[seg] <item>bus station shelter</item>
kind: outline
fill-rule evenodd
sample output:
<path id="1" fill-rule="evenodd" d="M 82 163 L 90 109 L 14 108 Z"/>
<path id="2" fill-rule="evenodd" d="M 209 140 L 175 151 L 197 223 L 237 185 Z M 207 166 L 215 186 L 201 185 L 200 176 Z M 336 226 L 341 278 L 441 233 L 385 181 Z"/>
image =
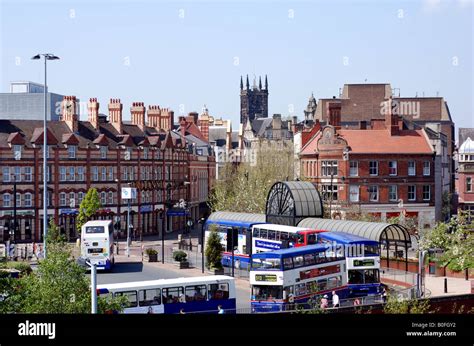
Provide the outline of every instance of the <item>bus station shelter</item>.
<path id="1" fill-rule="evenodd" d="M 340 220 L 325 219 L 319 218 L 305 218 L 298 223 L 297 227 L 303 227 L 322 230 L 342 232 L 355 235 L 379 242 L 380 253 L 382 253 L 382 246 L 383 244 L 387 252 L 386 253 L 387 268 L 389 265 L 389 249 L 394 248 L 397 254 L 399 247 L 403 247 L 405 251 L 405 255 L 406 271 L 408 271 L 408 250 L 411 246 L 411 241 L 410 236 L 406 228 L 400 225 L 387 223 Z"/>

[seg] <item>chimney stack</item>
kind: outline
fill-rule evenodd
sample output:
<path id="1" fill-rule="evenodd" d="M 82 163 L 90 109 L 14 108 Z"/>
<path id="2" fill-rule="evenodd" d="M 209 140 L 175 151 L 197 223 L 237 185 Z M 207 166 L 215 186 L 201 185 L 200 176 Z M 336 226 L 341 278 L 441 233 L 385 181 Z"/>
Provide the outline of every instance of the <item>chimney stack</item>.
<path id="1" fill-rule="evenodd" d="M 143 102 L 134 102 L 133 104 L 132 102 L 131 112 L 131 116 L 132 124 L 136 125 L 143 131 L 145 128 L 145 113 L 146 109 Z"/>
<path id="2" fill-rule="evenodd" d="M 179 121 L 180 131 L 182 136 L 185 137 L 186 132 L 186 128 L 187 124 L 186 117 L 182 116 L 179 117 Z"/>
<path id="3" fill-rule="evenodd" d="M 76 115 L 77 104 L 77 100 L 75 96 L 64 96 L 62 103 L 62 110 L 61 121 L 64 121 L 68 126 L 73 133 L 78 132 L 78 123 L 79 121 L 77 113 Z"/>
<path id="4" fill-rule="evenodd" d="M 166 132 L 170 131 L 173 129 L 174 121 L 174 112 L 168 109 L 169 108 L 165 108 L 161 110 L 160 123 L 160 129 L 164 130 Z"/>
<path id="5" fill-rule="evenodd" d="M 96 130 L 97 128 L 98 130 L 100 121 L 99 120 L 99 104 L 97 100 L 97 98 L 90 98 L 88 105 L 88 120 Z"/>
<path id="6" fill-rule="evenodd" d="M 153 127 L 158 130 L 160 129 L 160 123 L 161 111 L 160 106 L 148 106 L 148 126 L 149 126 Z"/>
<path id="7" fill-rule="evenodd" d="M 397 105 L 398 101 L 393 101 L 392 97 L 390 95 L 390 98 L 386 101 L 387 103 L 387 112 L 385 112 L 385 126 L 390 132 L 391 136 L 395 136 L 399 135 L 399 124 L 398 109 Z"/>
<path id="8" fill-rule="evenodd" d="M 341 103 L 337 102 L 330 102 L 328 105 L 328 111 L 329 125 L 332 125 L 336 130 L 340 130 L 341 126 Z"/>
<path id="9" fill-rule="evenodd" d="M 200 118 L 198 121 L 198 125 L 201 132 L 206 141 L 209 141 L 209 116 L 206 114 L 201 114 Z"/>
<path id="10" fill-rule="evenodd" d="M 109 122 L 112 124 L 119 134 L 122 134 L 122 112 L 123 106 L 121 103 L 120 99 L 110 99 L 109 106 L 108 104 L 109 112 Z"/>

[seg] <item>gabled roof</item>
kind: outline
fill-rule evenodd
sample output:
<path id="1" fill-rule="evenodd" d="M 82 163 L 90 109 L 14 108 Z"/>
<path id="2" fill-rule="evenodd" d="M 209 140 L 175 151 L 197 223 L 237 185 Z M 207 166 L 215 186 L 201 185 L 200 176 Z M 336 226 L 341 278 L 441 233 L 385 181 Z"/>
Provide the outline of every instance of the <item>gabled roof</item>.
<path id="1" fill-rule="evenodd" d="M 108 145 L 108 141 L 107 138 L 104 134 L 100 134 L 92 143 L 101 146 L 106 146 Z"/>
<path id="2" fill-rule="evenodd" d="M 62 142 L 63 144 L 72 145 L 77 145 L 79 144 L 79 140 L 78 139 L 74 133 L 67 133 L 62 135 Z"/>
<path id="3" fill-rule="evenodd" d="M 21 132 L 14 132 L 9 135 L 7 141 L 12 145 L 23 145 L 25 144 L 25 140 L 21 134 L 19 133 Z"/>
<path id="4" fill-rule="evenodd" d="M 30 139 L 31 143 L 38 144 L 36 145 L 41 145 L 44 143 L 44 139 L 43 134 L 44 134 L 43 127 L 38 127 L 36 128 L 35 128 L 32 135 Z M 47 128 L 47 144 L 50 145 L 54 145 L 58 144 L 58 140 L 57 139 L 49 128 Z"/>
<path id="5" fill-rule="evenodd" d="M 129 147 L 134 145 L 132 144 L 134 144 L 131 136 L 127 134 L 126 135 L 122 135 L 122 140 L 117 144 Z"/>

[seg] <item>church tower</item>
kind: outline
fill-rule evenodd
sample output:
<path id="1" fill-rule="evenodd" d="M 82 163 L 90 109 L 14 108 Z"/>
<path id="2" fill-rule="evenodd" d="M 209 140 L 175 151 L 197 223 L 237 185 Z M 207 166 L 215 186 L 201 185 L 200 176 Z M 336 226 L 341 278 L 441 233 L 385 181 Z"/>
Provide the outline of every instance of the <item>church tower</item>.
<path id="1" fill-rule="evenodd" d="M 251 89 L 248 76 L 247 74 L 246 80 L 245 89 L 242 77 L 241 75 L 240 87 L 241 109 L 240 123 L 245 125 L 249 119 L 251 123 L 255 118 L 268 118 L 268 86 L 267 75 L 265 78 L 264 89 L 262 86 L 262 81 L 260 76 L 258 86 L 255 77 Z"/>

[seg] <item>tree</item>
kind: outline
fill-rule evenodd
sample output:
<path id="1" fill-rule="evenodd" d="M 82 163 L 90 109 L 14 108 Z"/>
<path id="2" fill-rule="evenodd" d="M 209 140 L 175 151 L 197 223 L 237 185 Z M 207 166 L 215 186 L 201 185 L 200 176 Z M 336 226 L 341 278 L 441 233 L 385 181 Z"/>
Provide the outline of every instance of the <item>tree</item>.
<path id="1" fill-rule="evenodd" d="M 221 242 L 219 234 L 218 234 L 216 225 L 212 225 L 209 227 L 210 233 L 207 242 L 205 253 L 207 262 L 208 269 L 222 269 L 222 251 L 223 251 Z"/>
<path id="2" fill-rule="evenodd" d="M 474 267 L 474 234 L 471 230 L 471 226 L 467 212 L 459 211 L 458 215 L 452 217 L 448 223 L 442 222 L 438 223 L 434 229 L 429 232 L 425 232 L 420 240 L 420 250 L 439 249 L 443 252 L 436 257 L 436 261 L 443 267 L 447 267 L 454 271 L 459 271 Z"/>
<path id="3" fill-rule="evenodd" d="M 256 160 L 252 162 L 228 163 L 222 169 L 219 180 L 215 184 L 209 196 L 209 205 L 213 211 L 228 211 L 254 213 L 264 213 L 266 205 L 266 198 L 271 187 L 275 182 L 293 179 L 294 173 L 294 161 L 293 148 L 287 145 L 277 148 L 262 141 L 257 147 L 251 149 L 256 153 Z"/>
<path id="4" fill-rule="evenodd" d="M 79 232 L 80 232 L 82 227 L 101 207 L 100 199 L 98 192 L 95 188 L 90 188 L 86 194 L 83 200 L 80 205 L 79 209 L 79 213 L 77 218 L 76 225 Z"/>
<path id="5" fill-rule="evenodd" d="M 91 305 L 90 282 L 85 274 L 85 270 L 75 262 L 66 246 L 63 238 L 55 236 L 53 232 L 48 235 L 48 257 L 40 261 L 37 270 L 18 279 L 10 280 L 11 288 L 8 293 L 8 303 L 4 312 L 27 313 L 91 313 Z M 104 312 L 112 309 L 120 311 L 124 309 L 126 297 L 105 299 L 99 298 L 98 303 L 99 312 Z"/>
<path id="6" fill-rule="evenodd" d="M 389 295 L 387 302 L 384 306 L 384 313 L 389 314 L 418 314 L 429 313 L 430 309 L 430 305 L 428 300 L 423 300 L 415 299 L 409 300 L 403 299 L 399 300 L 395 295 Z"/>

